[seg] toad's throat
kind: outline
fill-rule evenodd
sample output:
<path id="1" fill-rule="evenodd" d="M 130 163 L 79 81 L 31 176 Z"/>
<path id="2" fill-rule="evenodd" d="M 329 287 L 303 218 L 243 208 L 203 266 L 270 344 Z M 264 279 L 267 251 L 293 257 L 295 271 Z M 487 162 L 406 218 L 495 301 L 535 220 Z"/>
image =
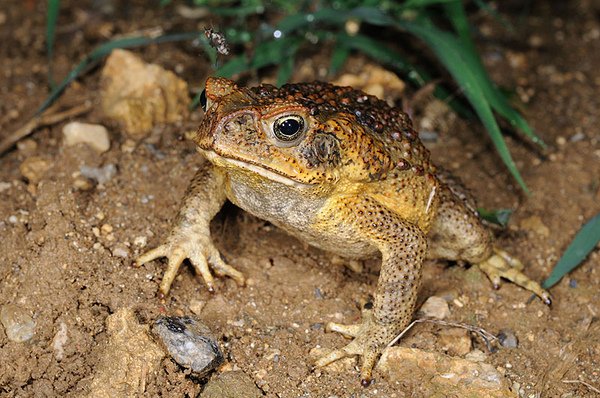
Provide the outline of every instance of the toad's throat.
<path id="1" fill-rule="evenodd" d="M 313 184 L 305 183 L 294 180 L 292 177 L 281 172 L 266 167 L 262 164 L 243 159 L 236 159 L 222 156 L 211 150 L 201 150 L 205 158 L 215 165 L 226 168 L 233 168 L 246 170 L 261 176 L 269 180 L 289 186 L 299 188 L 308 188 L 313 186 Z"/>

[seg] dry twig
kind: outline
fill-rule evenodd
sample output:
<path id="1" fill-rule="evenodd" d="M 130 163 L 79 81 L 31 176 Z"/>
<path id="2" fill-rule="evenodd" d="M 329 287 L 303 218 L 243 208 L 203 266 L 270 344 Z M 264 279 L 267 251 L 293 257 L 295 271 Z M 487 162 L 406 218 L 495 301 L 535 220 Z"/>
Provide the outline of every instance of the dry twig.
<path id="1" fill-rule="evenodd" d="M 41 127 L 58 123 L 66 119 L 86 113 L 92 109 L 92 104 L 90 100 L 64 111 L 60 112 L 56 112 L 57 106 L 50 107 L 46 111 L 39 115 L 35 116 L 24 125 L 12 133 L 10 135 L 0 142 L 0 155 L 1 155 L 22 139 L 31 134 L 32 132 Z"/>
<path id="2" fill-rule="evenodd" d="M 486 331 L 485 329 L 467 324 L 461 323 L 450 322 L 436 319 L 425 318 L 421 318 L 415 320 L 410 324 L 395 338 L 387 345 L 390 347 L 396 343 L 400 339 L 416 324 L 425 322 L 432 323 L 444 326 L 456 327 L 466 329 L 472 332 L 476 333 L 483 339 L 485 343 L 487 348 L 491 351 L 491 341 L 497 340 L 496 336 Z"/>
<path id="3" fill-rule="evenodd" d="M 600 394 L 600 390 L 599 389 L 584 381 L 578 380 L 562 380 L 563 383 L 567 383 L 576 384 L 576 383 L 581 384 L 585 386 L 590 390 L 596 393 Z"/>

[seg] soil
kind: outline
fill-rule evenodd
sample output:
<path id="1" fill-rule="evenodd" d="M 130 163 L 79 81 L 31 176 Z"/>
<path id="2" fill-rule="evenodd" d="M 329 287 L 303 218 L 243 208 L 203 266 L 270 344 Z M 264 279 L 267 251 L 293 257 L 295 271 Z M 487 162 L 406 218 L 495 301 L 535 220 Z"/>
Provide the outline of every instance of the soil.
<path id="1" fill-rule="evenodd" d="M 246 372 L 267 397 L 354 397 L 371 396 L 394 397 L 422 396 L 427 380 L 387 380 L 381 377 L 368 389 L 360 387 L 357 371 L 312 371 L 309 351 L 315 347 L 340 347 L 347 342 L 339 335 L 323 332 L 324 321 L 353 322 L 360 318 L 359 303 L 373 291 L 377 278 L 377 261 L 369 261 L 361 275 L 335 264 L 327 253 L 308 247 L 275 227 L 228 205 L 212 223 L 213 237 L 226 259 L 250 279 L 247 287 L 238 287 L 230 278 L 217 280 L 218 292 L 210 294 L 191 267 L 183 265 L 168 297 L 160 298 L 157 291 L 165 263 L 157 260 L 140 268 L 131 267 L 132 259 L 144 250 L 159 244 L 167 233 L 188 182 L 202 161 L 191 143 L 180 138 L 202 115 L 196 111 L 184 125 L 166 127 L 128 153 L 120 148 L 126 137 L 96 109 L 77 120 L 105 124 L 111 131 L 112 149 L 101 155 L 84 146 L 66 147 L 61 142 L 63 123 L 39 129 L 30 138 L 0 157 L 0 306 L 11 303 L 26 309 L 36 321 L 35 336 L 25 344 L 11 341 L 0 327 L 0 395 L 10 397 L 82 396 L 89 385 L 106 339 L 106 317 L 122 307 L 133 308 L 145 324 L 162 314 L 188 315 L 200 306 L 202 318 L 220 338 L 230 367 Z M 477 37 L 487 68 L 500 85 L 517 88 L 527 120 L 549 146 L 544 152 L 510 134 L 508 144 L 532 194 L 524 195 L 511 179 L 478 121 L 457 120 L 429 146 L 435 162 L 450 169 L 472 189 L 481 207 L 515 209 L 508 228 L 496 231 L 499 245 L 527 263 L 526 274 L 543 281 L 580 226 L 600 210 L 600 3 L 591 0 L 575 2 L 528 2 L 530 9 L 503 4 L 500 13 L 516 28 L 511 33 L 490 16 L 474 16 L 481 31 Z M 590 397 L 600 385 L 600 266 L 600 252 L 596 249 L 581 266 L 551 290 L 555 302 L 550 308 L 509 282 L 496 291 L 477 269 L 439 261 L 427 262 L 419 302 L 432 295 L 451 297 L 451 320 L 477 325 L 495 334 L 506 329 L 518 336 L 518 348 L 489 352 L 486 361 L 496 367 L 510 382 L 516 394 L 525 397 Z M 26 123 L 48 93 L 45 45 L 45 2 L 4 0 L 0 12 L 0 132 L 2 138 Z M 62 77 L 95 46 L 116 35 L 160 26 L 167 31 L 192 31 L 211 21 L 183 19 L 172 5 L 164 8 L 145 2 L 64 2 L 61 8 L 55 49 L 54 76 Z M 167 44 L 135 50 L 146 60 L 175 71 L 197 89 L 212 70 L 199 49 L 188 44 Z M 206 382 L 190 376 L 167 358 L 161 371 L 147 381 L 146 396 L 195 396 Z M 98 103 L 98 67 L 73 84 L 59 102 L 65 108 L 88 99 Z M 114 164 L 118 171 L 111 180 L 88 191 L 74 188 L 74 174 L 84 165 L 95 167 Z M 436 337 L 445 327 L 420 323 L 398 344 L 442 351 Z M 18 168 L 25 160 L 37 155 L 50 167 L 35 181 L 25 179 Z M 303 60 L 297 69 L 318 71 L 327 61 L 326 57 Z M 60 361 L 52 341 L 66 325 L 67 337 Z M 345 72 L 358 70 L 365 60 L 356 56 L 345 66 Z M 249 85 L 271 76 L 246 78 Z M 482 342 L 474 338 L 475 347 L 487 352 Z"/>

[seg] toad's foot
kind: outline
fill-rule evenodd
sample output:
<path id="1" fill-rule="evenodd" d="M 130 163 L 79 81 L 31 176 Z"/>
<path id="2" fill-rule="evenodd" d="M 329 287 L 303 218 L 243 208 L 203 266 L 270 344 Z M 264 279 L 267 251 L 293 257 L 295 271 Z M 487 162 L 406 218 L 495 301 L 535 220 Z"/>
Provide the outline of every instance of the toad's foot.
<path id="1" fill-rule="evenodd" d="M 486 274 L 493 284 L 494 288 L 499 288 L 501 278 L 504 278 L 534 293 L 542 299 L 547 305 L 551 305 L 551 297 L 549 293 L 540 286 L 540 284 L 532 280 L 523 273 L 524 265 L 517 259 L 513 257 L 506 252 L 500 249 L 494 248 L 494 254 L 487 259 L 477 265 Z"/>
<path id="2" fill-rule="evenodd" d="M 372 377 L 372 371 L 379 357 L 388 344 L 397 336 L 398 328 L 393 325 L 384 325 L 377 323 L 373 316 L 372 306 L 369 302 L 364 308 L 362 312 L 362 320 L 361 324 L 345 325 L 330 322 L 326 326 L 326 331 L 332 331 L 340 333 L 346 336 L 354 338 L 353 341 L 344 347 L 321 357 L 315 362 L 315 366 L 322 367 L 342 358 L 358 355 L 363 355 L 363 360 L 360 373 L 362 386 L 367 386 L 371 383 Z"/>
<path id="3" fill-rule="evenodd" d="M 235 280 L 238 284 L 243 285 L 245 281 L 243 274 L 224 262 L 218 250 L 213 244 L 207 234 L 195 232 L 183 232 L 177 229 L 173 231 L 164 244 L 141 255 L 134 263 L 135 267 L 161 257 L 168 257 L 168 265 L 160 285 L 160 292 L 165 295 L 167 294 L 180 266 L 185 259 L 189 259 L 196 271 L 201 275 L 209 290 L 214 292 L 214 279 L 209 269 L 209 264 L 218 276 L 228 276 Z"/>

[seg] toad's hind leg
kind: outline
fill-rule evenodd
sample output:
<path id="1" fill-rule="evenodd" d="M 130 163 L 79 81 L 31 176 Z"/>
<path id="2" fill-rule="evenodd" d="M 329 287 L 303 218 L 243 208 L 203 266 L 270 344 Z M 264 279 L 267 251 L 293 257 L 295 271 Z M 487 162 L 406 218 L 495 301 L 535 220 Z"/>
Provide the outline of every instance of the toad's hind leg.
<path id="1" fill-rule="evenodd" d="M 455 192 L 456 190 L 444 187 L 440 191 L 441 199 L 436 218 L 428 235 L 428 257 L 464 261 L 477 265 L 488 277 L 495 288 L 499 288 L 502 277 L 536 294 L 547 304 L 551 303 L 550 295 L 536 282 L 527 277 L 522 271 L 524 267 L 521 262 L 504 251 L 494 247 L 491 233 L 482 223 L 471 202 L 463 199 L 462 195 L 467 195 L 466 191 Z"/>

